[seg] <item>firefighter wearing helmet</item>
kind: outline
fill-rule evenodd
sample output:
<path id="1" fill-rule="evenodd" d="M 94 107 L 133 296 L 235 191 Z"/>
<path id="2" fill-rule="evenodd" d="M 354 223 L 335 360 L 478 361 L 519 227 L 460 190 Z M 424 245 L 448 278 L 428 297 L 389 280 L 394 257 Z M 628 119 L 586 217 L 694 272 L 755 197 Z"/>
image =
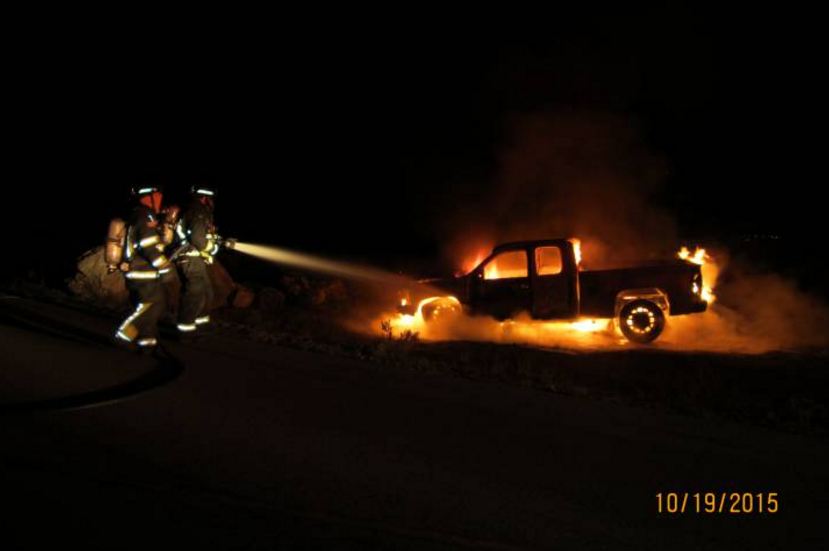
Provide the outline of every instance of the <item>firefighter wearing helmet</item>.
<path id="1" fill-rule="evenodd" d="M 164 220 L 161 208 L 163 197 L 162 191 L 158 186 L 144 185 L 132 188 L 132 194 L 136 204 L 130 220 L 124 228 L 123 257 L 117 267 L 123 272 L 134 309 L 118 328 L 115 337 L 131 346 L 146 350 L 154 350 L 158 343 L 158 321 L 166 307 L 165 292 L 162 280 L 172 269 L 171 261 L 165 255 Z"/>
<path id="2" fill-rule="evenodd" d="M 186 336 L 207 325 L 210 321 L 209 309 L 213 299 L 213 291 L 208 272 L 208 268 L 220 248 L 220 239 L 216 232 L 213 216 L 216 187 L 202 184 L 191 189 L 192 202 L 184 211 L 176 227 L 176 236 L 178 247 L 174 256 L 182 283 L 182 294 L 177 325 L 180 335 Z"/>

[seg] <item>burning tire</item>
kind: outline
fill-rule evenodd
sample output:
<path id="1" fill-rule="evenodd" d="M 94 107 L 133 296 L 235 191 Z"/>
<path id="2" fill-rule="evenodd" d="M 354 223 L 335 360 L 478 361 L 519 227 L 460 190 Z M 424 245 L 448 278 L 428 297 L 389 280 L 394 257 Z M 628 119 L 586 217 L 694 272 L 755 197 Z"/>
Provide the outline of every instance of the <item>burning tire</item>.
<path id="1" fill-rule="evenodd" d="M 655 340 L 663 331 L 665 324 L 665 317 L 660 307 L 648 300 L 640 299 L 628 303 L 621 309 L 618 322 L 622 332 L 629 341 L 640 343 L 649 343 Z"/>

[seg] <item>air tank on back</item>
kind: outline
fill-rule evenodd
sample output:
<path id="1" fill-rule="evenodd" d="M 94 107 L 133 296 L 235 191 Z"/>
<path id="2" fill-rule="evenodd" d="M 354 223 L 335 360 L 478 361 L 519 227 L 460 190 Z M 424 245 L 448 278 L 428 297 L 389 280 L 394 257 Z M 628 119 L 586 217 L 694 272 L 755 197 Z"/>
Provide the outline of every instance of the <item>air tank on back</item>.
<path id="1" fill-rule="evenodd" d="M 114 218 L 110 223 L 105 246 L 105 260 L 110 270 L 117 269 L 123 258 L 126 234 L 126 226 L 125 221 L 119 218 Z"/>

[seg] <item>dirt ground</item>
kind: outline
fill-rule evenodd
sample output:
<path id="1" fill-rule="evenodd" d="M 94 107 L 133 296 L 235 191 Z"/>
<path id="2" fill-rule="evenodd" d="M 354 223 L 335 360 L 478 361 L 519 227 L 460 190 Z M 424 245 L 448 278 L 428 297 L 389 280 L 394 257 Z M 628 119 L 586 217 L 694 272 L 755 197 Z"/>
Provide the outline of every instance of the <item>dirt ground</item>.
<path id="1" fill-rule="evenodd" d="M 474 549 L 815 548 L 823 541 L 829 450 L 820 414 L 826 385 L 821 355 L 730 357 L 639 352 L 595 355 L 474 343 L 431 343 L 356 339 L 319 328 L 316 341 L 305 331 L 253 330 L 227 318 L 217 335 L 190 345 L 163 338 L 166 353 L 163 359 L 136 357 L 112 347 L 107 339 L 118 316 L 45 298 L 3 298 L 0 342 L 6 355 L 0 435 L 4 496 L 13 507 L 5 537 L 16 548 L 36 547 L 59 540 L 82 543 L 89 548 L 140 548 L 160 544 L 217 548 Z M 780 514 L 658 514 L 655 495 L 668 492 L 774 492 L 781 498 Z"/>

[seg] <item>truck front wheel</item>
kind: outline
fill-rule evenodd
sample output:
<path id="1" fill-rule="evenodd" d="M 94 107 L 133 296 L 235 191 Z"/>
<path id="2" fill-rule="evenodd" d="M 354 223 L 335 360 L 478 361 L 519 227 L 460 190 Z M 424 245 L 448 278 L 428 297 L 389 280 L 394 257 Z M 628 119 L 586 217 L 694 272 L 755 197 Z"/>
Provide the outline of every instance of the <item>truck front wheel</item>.
<path id="1" fill-rule="evenodd" d="M 619 316 L 619 325 L 622 332 L 629 341 L 640 343 L 649 343 L 655 340 L 663 331 L 665 324 L 665 316 L 661 309 L 654 303 L 648 300 L 639 299 L 628 303 L 621 309 Z"/>
<path id="2" fill-rule="evenodd" d="M 434 297 L 423 301 L 419 306 L 422 317 L 424 321 L 431 321 L 444 318 L 452 315 L 456 315 L 462 312 L 462 308 L 460 302 L 454 297 L 449 296 L 447 297 Z"/>

